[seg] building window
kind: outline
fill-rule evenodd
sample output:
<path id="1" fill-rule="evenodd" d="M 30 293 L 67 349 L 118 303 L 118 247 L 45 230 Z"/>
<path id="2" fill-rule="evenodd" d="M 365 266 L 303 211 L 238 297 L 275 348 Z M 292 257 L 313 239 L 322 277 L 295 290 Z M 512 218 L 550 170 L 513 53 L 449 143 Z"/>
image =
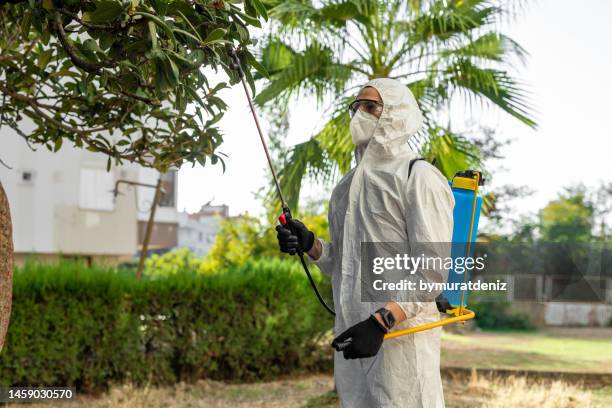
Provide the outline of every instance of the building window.
<path id="1" fill-rule="evenodd" d="M 86 210 L 97 210 L 110 211 L 114 210 L 113 194 L 114 182 L 113 174 L 102 169 L 82 168 L 80 171 L 79 208 Z"/>
<path id="2" fill-rule="evenodd" d="M 27 185 L 33 185 L 35 177 L 35 172 L 32 170 L 20 170 L 19 173 L 20 180 L 20 184 Z"/>
<path id="3" fill-rule="evenodd" d="M 532 301 L 537 301 L 537 277 L 533 276 L 515 276 L 513 283 L 513 300 Z"/>
<path id="4" fill-rule="evenodd" d="M 165 192 L 162 196 L 160 200 L 160 207 L 175 207 L 176 205 L 175 201 L 177 173 L 176 170 L 172 170 L 160 175 L 162 181 L 161 186 Z"/>
<path id="5" fill-rule="evenodd" d="M 578 302 L 605 302 L 606 282 L 606 278 L 578 276 L 550 276 L 551 284 L 551 301 Z"/>

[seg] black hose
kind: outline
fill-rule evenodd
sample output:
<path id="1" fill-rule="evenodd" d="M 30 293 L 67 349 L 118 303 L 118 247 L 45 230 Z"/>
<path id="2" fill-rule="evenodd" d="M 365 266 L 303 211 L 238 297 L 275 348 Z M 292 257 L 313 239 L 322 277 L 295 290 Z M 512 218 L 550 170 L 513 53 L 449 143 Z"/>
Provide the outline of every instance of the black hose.
<path id="1" fill-rule="evenodd" d="M 309 279 L 311 285 L 318 299 L 321 304 L 330 314 L 334 316 L 336 315 L 333 309 L 329 306 L 327 304 L 322 297 L 314 280 L 308 268 L 302 252 L 298 253 L 303 268 L 307 275 Z"/>

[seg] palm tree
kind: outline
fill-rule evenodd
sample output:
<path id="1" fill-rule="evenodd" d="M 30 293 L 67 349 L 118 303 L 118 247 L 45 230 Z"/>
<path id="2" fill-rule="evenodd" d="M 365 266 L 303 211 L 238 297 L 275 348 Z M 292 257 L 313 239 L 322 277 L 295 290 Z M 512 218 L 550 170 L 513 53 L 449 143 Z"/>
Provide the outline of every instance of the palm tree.
<path id="1" fill-rule="evenodd" d="M 412 147 L 430 160 L 436 159 L 436 164 L 448 178 L 457 170 L 480 164 L 479 150 L 437 113 L 443 108 L 448 108 L 455 97 L 462 97 L 470 107 L 474 103 L 500 108 L 528 126 L 536 127 L 524 89 L 507 71 L 511 64 L 524 61 L 525 52 L 517 43 L 499 31 L 499 21 L 513 11 L 486 0 L 429 0 L 395 1 L 348 0 L 340 1 L 274 0 L 266 2 L 271 20 L 269 33 L 262 46 L 260 60 L 270 76 L 255 100 L 260 106 L 272 101 L 278 106 L 285 106 L 293 96 L 315 96 L 319 106 L 326 109 L 328 121 L 310 140 L 292 147 L 288 153 L 280 174 L 282 185 L 294 208 L 297 203 L 303 178 L 309 176 L 325 181 L 350 169 L 353 150 L 349 129 L 348 103 L 354 97 L 359 85 L 372 78 L 391 77 L 404 82 L 416 96 L 425 117 L 424 130 L 413 140 Z"/>

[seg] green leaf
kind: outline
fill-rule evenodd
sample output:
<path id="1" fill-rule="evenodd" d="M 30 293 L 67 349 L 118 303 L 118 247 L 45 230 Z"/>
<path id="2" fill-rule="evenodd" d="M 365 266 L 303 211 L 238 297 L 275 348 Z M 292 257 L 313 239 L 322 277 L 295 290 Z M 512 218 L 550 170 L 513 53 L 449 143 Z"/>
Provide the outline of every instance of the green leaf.
<path id="1" fill-rule="evenodd" d="M 109 33 L 102 33 L 100 37 L 99 38 L 99 44 L 100 48 L 106 50 L 110 48 L 117 38 L 117 36 L 113 34 Z"/>
<path id="2" fill-rule="evenodd" d="M 260 0 L 251 0 L 258 13 L 263 17 L 265 21 L 268 21 L 268 15 L 266 9 L 266 8 Z"/>
<path id="3" fill-rule="evenodd" d="M 157 32 L 155 23 L 153 21 L 149 21 L 147 24 L 149 30 L 151 41 L 151 48 L 154 50 L 158 49 L 157 36 Z"/>
<path id="4" fill-rule="evenodd" d="M 169 1 L 165 0 L 152 0 L 150 1 L 153 6 L 153 7 L 157 14 L 163 16 L 166 14 L 168 7 L 168 3 L 170 3 Z"/>
<path id="5" fill-rule="evenodd" d="M 261 28 L 261 23 L 259 20 L 248 15 L 239 11 L 236 11 L 236 14 L 240 16 L 243 19 L 249 24 L 256 27 Z"/>
<path id="6" fill-rule="evenodd" d="M 40 53 L 38 57 L 37 66 L 42 70 L 44 70 L 48 64 L 53 54 L 53 50 L 49 49 L 44 51 Z"/>
<path id="7" fill-rule="evenodd" d="M 99 83 L 102 88 L 106 87 L 108 82 L 108 73 L 107 71 L 103 71 L 99 78 Z"/>
<path id="8" fill-rule="evenodd" d="M 155 79 L 154 81 L 158 97 L 162 97 L 169 87 L 166 77 L 165 71 L 166 71 L 165 61 L 164 60 L 168 58 L 165 54 L 157 49 L 157 52 L 153 53 L 152 51 L 152 59 L 155 69 Z"/>
<path id="9" fill-rule="evenodd" d="M 96 41 L 90 38 L 86 39 L 83 43 L 83 48 L 86 50 L 93 52 L 103 52 Z"/>
<path id="10" fill-rule="evenodd" d="M 63 139 L 62 137 L 58 137 L 55 141 L 54 146 L 54 150 L 52 151 L 56 152 L 60 149 L 62 145 Z"/>
<path id="11" fill-rule="evenodd" d="M 183 35 L 191 39 L 195 42 L 198 43 L 202 42 L 202 40 L 194 35 L 184 30 L 174 28 L 173 30 L 175 34 L 178 34 Z"/>
<path id="12" fill-rule="evenodd" d="M 168 40 L 172 43 L 172 47 L 175 48 L 177 42 L 173 32 L 169 25 L 165 23 L 162 19 L 152 14 L 144 12 L 136 12 L 135 15 L 139 15 L 153 22 L 157 25 L 160 26 L 168 38 Z"/>
<path id="13" fill-rule="evenodd" d="M 23 36 L 27 39 L 29 35 L 30 31 L 30 28 L 32 24 L 32 16 L 30 13 L 26 13 L 24 17 L 21 22 L 21 32 Z"/>
<path id="14" fill-rule="evenodd" d="M 173 86 L 173 87 L 178 85 L 180 81 L 180 73 L 178 67 L 174 61 L 171 58 L 167 57 L 166 59 L 170 68 L 169 70 L 166 70 L 166 74 L 169 79 L 169 81 Z"/>
<path id="15" fill-rule="evenodd" d="M 47 29 L 43 31 L 41 35 L 41 41 L 44 45 L 48 45 L 49 41 L 50 41 L 51 35 L 50 30 Z"/>
<path id="16" fill-rule="evenodd" d="M 189 96 L 194 100 L 198 102 L 204 109 L 208 109 L 208 107 L 197 93 L 197 91 L 191 87 L 185 85 L 184 89 Z"/>
<path id="17" fill-rule="evenodd" d="M 257 61 L 251 53 L 247 52 L 246 53 L 246 58 L 249 64 L 261 75 L 266 78 L 270 76 L 269 75 L 267 71 L 263 65 Z"/>
<path id="18" fill-rule="evenodd" d="M 204 41 L 204 44 L 208 44 L 219 40 L 223 38 L 226 34 L 226 30 L 221 28 L 217 28 L 208 34 L 208 35 Z"/>
<path id="19" fill-rule="evenodd" d="M 199 33 L 196 29 L 192 24 L 190 20 L 179 10 L 177 9 L 176 11 L 181 17 L 189 27 L 190 27 L 194 34 L 201 43 L 202 41 L 202 39 Z"/>
<path id="20" fill-rule="evenodd" d="M 243 27 L 242 25 L 238 24 L 239 25 L 235 25 L 235 27 L 239 35 L 240 39 L 241 42 L 245 42 L 249 40 L 249 34 L 248 30 Z"/>
<path id="21" fill-rule="evenodd" d="M 110 23 L 114 22 L 121 14 L 124 10 L 124 6 L 121 1 L 105 0 L 98 0 L 93 2 L 96 7 L 94 11 L 84 13 L 83 17 L 83 21 L 90 22 L 95 24 Z"/>
<path id="22" fill-rule="evenodd" d="M 246 70 L 248 71 L 245 71 L 245 78 L 251 90 L 251 94 L 254 95 L 256 95 L 256 88 L 253 76 L 252 75 L 250 70 Z"/>
<path id="23" fill-rule="evenodd" d="M 175 61 L 181 65 L 182 65 L 187 68 L 193 68 L 195 67 L 192 61 L 188 59 L 184 56 L 178 53 L 171 50 L 166 50 L 169 54 Z"/>

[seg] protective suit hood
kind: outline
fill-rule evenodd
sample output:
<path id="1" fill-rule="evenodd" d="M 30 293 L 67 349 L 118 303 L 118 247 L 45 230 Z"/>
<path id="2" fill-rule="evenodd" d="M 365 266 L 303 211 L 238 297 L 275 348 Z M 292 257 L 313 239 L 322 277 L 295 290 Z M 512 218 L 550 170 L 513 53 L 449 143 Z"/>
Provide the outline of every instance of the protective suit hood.
<path id="1" fill-rule="evenodd" d="M 375 88 L 381 95 L 384 107 L 377 126 L 369 143 L 367 149 L 378 155 L 396 155 L 404 148 L 410 138 L 419 131 L 423 123 L 423 117 L 416 100 L 414 96 L 407 86 L 394 79 L 388 78 L 377 78 L 366 83 L 362 88 L 369 87 Z"/>

